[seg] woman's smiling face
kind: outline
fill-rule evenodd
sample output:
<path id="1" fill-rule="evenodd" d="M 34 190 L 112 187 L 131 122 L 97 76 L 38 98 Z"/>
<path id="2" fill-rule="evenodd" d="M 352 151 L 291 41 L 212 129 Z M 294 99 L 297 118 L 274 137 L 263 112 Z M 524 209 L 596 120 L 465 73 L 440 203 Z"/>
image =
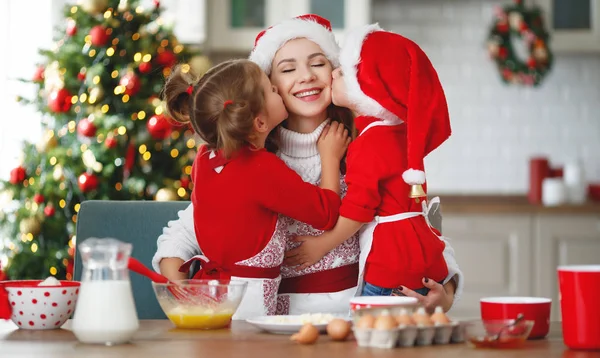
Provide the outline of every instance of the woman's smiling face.
<path id="1" fill-rule="evenodd" d="M 305 38 L 300 38 L 289 41 L 278 50 L 272 62 L 272 71 L 270 77 L 272 84 L 276 86 L 290 115 L 305 117 L 323 116 L 331 102 L 332 65 L 317 44 Z"/>

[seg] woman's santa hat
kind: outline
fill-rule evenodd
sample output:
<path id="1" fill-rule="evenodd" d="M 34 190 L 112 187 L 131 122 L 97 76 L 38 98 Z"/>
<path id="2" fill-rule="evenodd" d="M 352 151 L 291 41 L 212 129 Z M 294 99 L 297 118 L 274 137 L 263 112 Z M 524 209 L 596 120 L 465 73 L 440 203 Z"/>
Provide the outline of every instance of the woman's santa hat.
<path id="1" fill-rule="evenodd" d="M 407 124 L 407 150 L 408 168 L 403 174 L 404 181 L 410 185 L 421 184 L 425 182 L 423 158 L 444 142 L 451 134 L 448 110 L 444 92 L 436 72 L 427 56 L 416 43 L 398 34 L 382 30 L 376 23 L 356 29 L 347 35 L 340 53 L 340 61 L 349 101 L 354 104 L 359 114 L 377 117 L 386 120 L 400 119 Z"/>
<path id="2" fill-rule="evenodd" d="M 339 66 L 338 58 L 340 49 L 332 30 L 330 22 L 326 19 L 320 16 L 313 14 L 306 14 L 287 20 L 285 20 L 260 32 L 256 38 L 254 47 L 249 57 L 250 60 L 256 63 L 269 75 L 271 72 L 271 65 L 276 53 L 284 44 L 293 39 L 301 38 L 305 38 L 319 45 L 325 55 L 335 68 Z"/>

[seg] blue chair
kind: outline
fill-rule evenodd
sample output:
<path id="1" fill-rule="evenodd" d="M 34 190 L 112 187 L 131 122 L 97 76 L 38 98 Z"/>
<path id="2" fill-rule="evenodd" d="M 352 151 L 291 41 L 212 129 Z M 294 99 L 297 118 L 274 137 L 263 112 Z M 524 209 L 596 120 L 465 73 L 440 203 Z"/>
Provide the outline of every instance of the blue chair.
<path id="1" fill-rule="evenodd" d="M 91 200 L 82 202 L 78 215 L 76 230 L 76 241 L 81 242 L 90 237 L 103 238 L 111 237 L 133 245 L 132 256 L 151 268 L 152 257 L 156 251 L 156 240 L 169 221 L 176 219 L 178 211 L 183 210 L 189 205 L 189 201 L 160 202 L 152 201 L 116 201 Z M 162 319 L 166 318 L 157 301 L 149 279 L 132 272 L 130 276 L 134 299 L 139 319 Z M 81 280 L 82 264 L 76 247 L 74 274 L 74 280 Z"/>

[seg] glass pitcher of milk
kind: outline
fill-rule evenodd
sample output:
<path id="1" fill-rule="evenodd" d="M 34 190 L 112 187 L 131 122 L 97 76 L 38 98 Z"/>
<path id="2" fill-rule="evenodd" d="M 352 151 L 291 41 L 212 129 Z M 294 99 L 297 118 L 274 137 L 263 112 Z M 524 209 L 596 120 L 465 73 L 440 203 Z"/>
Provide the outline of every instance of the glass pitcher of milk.
<path id="1" fill-rule="evenodd" d="M 72 329 L 79 342 L 112 345 L 129 342 L 139 327 L 139 323 L 134 303 L 127 265 L 132 249 L 132 245 L 112 238 L 90 238 L 77 244 L 83 266 L 79 297 L 77 301 L 73 319 Z"/>

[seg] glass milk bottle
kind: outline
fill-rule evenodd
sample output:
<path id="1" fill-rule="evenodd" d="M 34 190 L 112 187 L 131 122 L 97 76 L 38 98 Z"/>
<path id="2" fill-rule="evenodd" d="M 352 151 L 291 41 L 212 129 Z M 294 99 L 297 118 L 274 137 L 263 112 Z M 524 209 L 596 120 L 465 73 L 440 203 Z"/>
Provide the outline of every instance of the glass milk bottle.
<path id="1" fill-rule="evenodd" d="M 128 342 L 138 329 L 139 324 L 133 297 L 127 266 L 128 261 L 133 245 L 110 238 L 101 239 L 95 238 L 90 238 L 78 244 L 77 242 L 83 267 L 80 291 L 74 314 L 72 329 L 78 340 L 84 343 L 114 345 Z"/>

